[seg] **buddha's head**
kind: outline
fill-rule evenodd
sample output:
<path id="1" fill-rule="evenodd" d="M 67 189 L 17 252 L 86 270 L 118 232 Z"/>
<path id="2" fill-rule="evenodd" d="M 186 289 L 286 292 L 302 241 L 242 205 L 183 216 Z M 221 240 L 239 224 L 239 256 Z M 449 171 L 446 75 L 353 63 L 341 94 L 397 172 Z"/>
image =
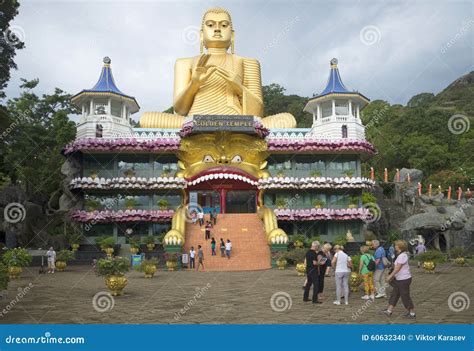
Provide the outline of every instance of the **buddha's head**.
<path id="1" fill-rule="evenodd" d="M 232 22 L 230 14 L 227 10 L 220 8 L 211 8 L 205 12 L 202 20 L 201 35 L 201 53 L 204 47 L 208 48 L 223 48 L 227 49 L 233 45 L 234 32 L 232 26 Z"/>

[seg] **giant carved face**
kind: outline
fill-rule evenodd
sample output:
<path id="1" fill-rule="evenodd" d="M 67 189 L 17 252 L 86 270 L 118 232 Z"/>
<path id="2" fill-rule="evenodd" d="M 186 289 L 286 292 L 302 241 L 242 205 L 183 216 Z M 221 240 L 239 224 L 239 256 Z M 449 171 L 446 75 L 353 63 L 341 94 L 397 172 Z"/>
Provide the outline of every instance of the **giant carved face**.
<path id="1" fill-rule="evenodd" d="M 243 134 L 238 134 L 226 132 L 219 133 L 195 135 L 182 140 L 179 155 L 180 160 L 178 164 L 181 169 L 176 175 L 190 180 L 212 174 L 222 174 L 234 179 L 238 176 L 248 179 L 255 180 L 268 177 L 268 171 L 264 170 L 267 164 L 265 160 L 268 155 L 267 150 L 266 142 L 259 138 Z"/>
<path id="2" fill-rule="evenodd" d="M 227 11 L 219 9 L 211 9 L 206 12 L 203 19 L 202 28 L 202 33 L 204 44 L 207 48 L 226 48 L 230 47 L 232 35 L 232 24 L 230 16 Z"/>

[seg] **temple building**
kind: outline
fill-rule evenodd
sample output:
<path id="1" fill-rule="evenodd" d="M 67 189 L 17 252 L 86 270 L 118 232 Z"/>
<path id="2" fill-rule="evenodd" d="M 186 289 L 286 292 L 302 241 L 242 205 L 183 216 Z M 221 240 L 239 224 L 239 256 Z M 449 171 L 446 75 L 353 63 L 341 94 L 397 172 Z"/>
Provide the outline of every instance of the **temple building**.
<path id="1" fill-rule="evenodd" d="M 303 234 L 309 237 L 320 236 L 324 242 L 350 234 L 358 241 L 362 241 L 362 228 L 370 213 L 361 203 L 361 193 L 375 184 L 372 180 L 362 177 L 360 164 L 375 153 L 374 147 L 366 140 L 360 113 L 370 100 L 360 93 L 348 90 L 342 82 L 336 59 L 331 60 L 328 83 L 322 92 L 308 100 L 304 110 L 314 115 L 312 128 L 296 128 L 294 117 L 287 113 L 264 117 L 259 63 L 255 60 L 240 57 L 227 51 L 233 44 L 233 36 L 225 34 L 231 25 L 230 14 L 221 9 L 211 9 L 203 16 L 203 46 L 208 53 L 194 59 L 179 59 L 176 64 L 174 110 L 180 113 L 145 112 L 140 119 L 140 128 L 132 127 L 132 115 L 140 110 L 135 98 L 120 91 L 113 78 L 110 59 L 106 57 L 98 82 L 93 88 L 83 90 L 71 99 L 82 111 L 77 127 L 77 139 L 63 149 L 63 154 L 76 160 L 80 165 L 80 174 L 70 182 L 69 187 L 81 200 L 80 207 L 71 213 L 72 219 L 82 223 L 84 237 L 91 242 L 97 237 L 113 235 L 119 244 L 126 245 L 131 235 L 153 235 L 160 239 L 168 252 L 178 252 L 203 243 L 200 226 L 192 224 L 193 211 L 208 213 L 216 209 L 218 220 L 212 236 L 232 240 L 238 258 L 240 248 L 245 246 L 248 256 L 240 251 L 240 262 L 237 268 L 228 262 L 216 264 L 215 269 L 269 269 L 271 250 L 287 246 L 288 235 Z M 225 64 L 216 76 L 212 59 L 234 57 L 233 62 L 241 62 L 237 68 Z M 197 86 L 178 70 L 181 66 L 204 74 Z M 210 45 L 211 34 L 217 28 L 222 34 L 221 52 L 216 51 L 219 45 Z M 236 82 L 231 72 L 241 69 L 242 82 Z M 256 261 L 250 257 L 264 253 L 266 262 Z M 229 90 L 218 88 L 230 82 L 234 88 L 229 96 Z"/>

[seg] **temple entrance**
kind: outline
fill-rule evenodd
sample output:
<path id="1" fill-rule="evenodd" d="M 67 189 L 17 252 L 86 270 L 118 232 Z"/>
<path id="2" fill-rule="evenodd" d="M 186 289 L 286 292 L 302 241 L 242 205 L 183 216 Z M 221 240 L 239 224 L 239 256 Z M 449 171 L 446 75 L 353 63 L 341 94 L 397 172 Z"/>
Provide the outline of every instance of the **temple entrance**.
<path id="1" fill-rule="evenodd" d="M 196 204 L 202 209 L 204 213 L 209 213 L 215 209 L 217 213 L 221 213 L 221 197 L 219 191 L 207 190 L 201 190 L 195 191 L 190 192 L 190 204 Z"/>
<path id="2" fill-rule="evenodd" d="M 233 190 L 231 191 L 227 191 L 226 198 L 226 213 L 256 213 L 256 190 Z"/>

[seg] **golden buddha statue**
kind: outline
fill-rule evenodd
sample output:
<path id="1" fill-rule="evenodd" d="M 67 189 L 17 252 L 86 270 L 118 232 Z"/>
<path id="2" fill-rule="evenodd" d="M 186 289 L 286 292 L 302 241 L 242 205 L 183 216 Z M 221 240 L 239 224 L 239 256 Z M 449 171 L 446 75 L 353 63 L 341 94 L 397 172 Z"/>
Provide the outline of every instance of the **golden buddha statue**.
<path id="1" fill-rule="evenodd" d="M 144 128 L 181 128 L 184 121 L 184 116 L 201 115 L 251 115 L 259 117 L 263 117 L 263 102 L 260 66 L 259 62 L 255 59 L 241 57 L 234 54 L 234 32 L 229 12 L 220 8 L 213 8 L 206 11 L 203 17 L 200 35 L 201 39 L 201 55 L 189 58 L 178 59 L 175 64 L 174 81 L 174 99 L 173 105 L 175 114 L 159 112 L 145 112 L 140 119 L 140 126 Z M 290 113 L 280 113 L 275 115 L 262 118 L 262 124 L 268 128 L 296 128 L 296 121 Z M 231 53 L 227 52 L 231 47 Z"/>

